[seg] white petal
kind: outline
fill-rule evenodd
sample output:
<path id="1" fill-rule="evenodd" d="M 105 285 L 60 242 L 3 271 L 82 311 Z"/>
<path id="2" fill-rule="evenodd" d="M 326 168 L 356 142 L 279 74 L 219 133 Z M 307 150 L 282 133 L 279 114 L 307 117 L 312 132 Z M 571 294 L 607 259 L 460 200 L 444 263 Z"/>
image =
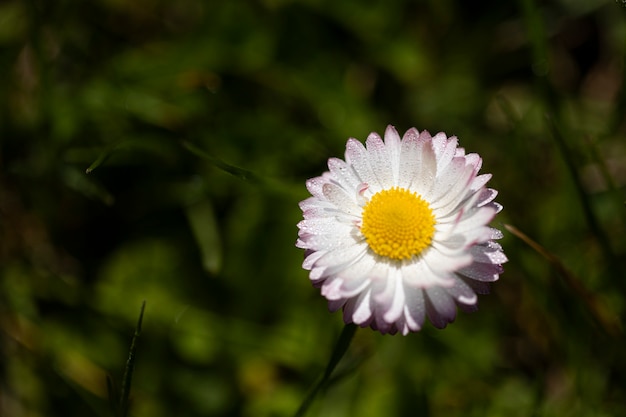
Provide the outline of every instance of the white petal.
<path id="1" fill-rule="evenodd" d="M 329 235 L 313 235 L 304 233 L 300 235 L 300 244 L 298 247 L 305 249 L 330 251 L 336 249 L 354 245 L 360 242 L 355 241 L 353 237 L 349 235 L 339 235 L 335 234 Z"/>
<path id="2" fill-rule="evenodd" d="M 376 264 L 376 261 L 374 257 L 366 253 L 359 258 L 342 272 L 341 276 L 348 282 L 356 280 L 369 279 Z"/>
<path id="3" fill-rule="evenodd" d="M 327 266 L 344 265 L 348 266 L 363 256 L 367 250 L 367 243 L 358 243 L 344 246 L 330 250 L 323 256 L 318 259 L 315 265 L 322 267 Z"/>
<path id="4" fill-rule="evenodd" d="M 341 287 L 339 289 L 339 293 L 342 298 L 351 298 L 356 296 L 364 291 L 369 287 L 371 282 L 367 276 L 362 276 L 357 279 L 347 280 L 349 279 L 343 279 Z"/>
<path id="5" fill-rule="evenodd" d="M 493 218 L 496 214 L 494 209 L 487 207 L 482 207 L 464 216 L 453 228 L 453 233 L 465 233 L 473 229 L 479 228 L 484 226 L 488 224 Z"/>
<path id="6" fill-rule="evenodd" d="M 447 279 L 449 278 L 445 275 L 440 275 L 432 271 L 423 260 L 419 260 L 419 261 L 408 263 L 402 266 L 402 274 L 404 282 L 408 285 L 414 288 L 428 288 L 434 286 L 442 286 L 449 285 Z"/>
<path id="7" fill-rule="evenodd" d="M 322 235 L 326 234 L 339 235 L 349 235 L 355 226 L 346 222 L 339 222 L 336 218 L 330 217 L 319 217 L 315 218 L 311 218 L 300 221 L 297 226 L 301 232 L 307 233 L 313 235 Z"/>
<path id="8" fill-rule="evenodd" d="M 454 255 L 449 255 L 442 252 L 434 247 L 430 247 L 423 256 L 423 262 L 434 272 L 439 275 L 443 273 L 452 272 L 469 265 L 473 262 L 473 258 L 469 252 L 462 251 Z"/>

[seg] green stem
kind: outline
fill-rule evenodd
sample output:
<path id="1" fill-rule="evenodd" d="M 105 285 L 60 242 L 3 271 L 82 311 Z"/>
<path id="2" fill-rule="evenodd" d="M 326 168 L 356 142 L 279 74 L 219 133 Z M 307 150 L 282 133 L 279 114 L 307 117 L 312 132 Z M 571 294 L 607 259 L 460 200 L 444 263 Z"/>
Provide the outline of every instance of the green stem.
<path id="1" fill-rule="evenodd" d="M 334 348 L 328 363 L 323 374 L 304 400 L 294 416 L 295 417 L 303 417 L 309 408 L 315 398 L 320 391 L 328 386 L 332 373 L 348 349 L 358 326 L 351 324 L 347 324 L 343 329 L 341 334 Z"/>
<path id="2" fill-rule="evenodd" d="M 131 343 L 131 345 L 122 382 L 119 412 L 122 417 L 126 417 L 128 413 L 128 403 L 134 367 L 135 363 L 136 343 L 141 331 L 142 322 L 146 303 L 147 302 L 143 301 L 137 325 Z"/>

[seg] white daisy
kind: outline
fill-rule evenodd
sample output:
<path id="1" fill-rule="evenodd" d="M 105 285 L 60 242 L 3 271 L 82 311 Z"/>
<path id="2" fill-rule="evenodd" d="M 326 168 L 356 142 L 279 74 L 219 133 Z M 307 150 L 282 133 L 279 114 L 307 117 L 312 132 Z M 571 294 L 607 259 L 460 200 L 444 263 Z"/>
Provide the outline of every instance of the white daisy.
<path id="1" fill-rule="evenodd" d="M 466 154 L 463 148 L 457 147 L 457 138 L 440 133 L 432 137 L 426 130 L 420 133 L 414 128 L 407 131 L 402 140 L 393 126 L 387 126 L 384 142 L 376 132 L 369 135 L 365 146 L 356 139 L 348 139 L 344 160 L 332 158 L 328 161 L 329 172 L 307 181 L 306 186 L 312 196 L 300 203 L 304 219 L 298 224 L 299 234 L 296 246 L 305 250 L 304 268 L 310 271 L 310 279 L 328 300 L 331 312 L 343 308 L 344 321 L 388 333 L 420 331 L 426 316 L 437 328 L 442 328 L 455 319 L 457 305 L 464 311 L 476 310 L 477 296 L 488 292 L 488 283 L 497 280 L 507 259 L 500 245 L 493 240 L 503 237 L 499 230 L 487 226 L 502 207 L 493 200 L 498 192 L 484 186 L 492 176 L 488 174 L 477 175 L 483 160 L 476 154 Z"/>

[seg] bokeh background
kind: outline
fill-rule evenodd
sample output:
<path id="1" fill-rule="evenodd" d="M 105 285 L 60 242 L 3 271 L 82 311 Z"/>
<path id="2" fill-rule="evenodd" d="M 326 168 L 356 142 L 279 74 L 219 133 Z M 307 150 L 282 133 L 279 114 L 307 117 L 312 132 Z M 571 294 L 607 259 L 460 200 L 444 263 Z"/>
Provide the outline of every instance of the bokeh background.
<path id="1" fill-rule="evenodd" d="M 510 260 L 490 295 L 481 296 L 479 312 L 461 315 L 443 331 L 429 326 L 410 336 L 383 336 L 368 329 L 359 329 L 331 387 L 311 406 L 309 416 L 626 416 L 626 342 L 621 324 L 626 306 L 626 94 L 625 89 L 626 4 L 610 0 L 429 1 L 341 0 L 135 0 L 11 0 L 0 2 L 0 413 L 2 417 L 112 416 L 106 381 L 109 375 L 117 397 L 142 301 L 146 301 L 142 332 L 137 341 L 130 416 L 292 416 L 324 367 L 343 326 L 339 312 L 332 315 L 300 266 L 304 254 L 294 247 L 301 212 L 296 204 L 307 196 L 303 181 L 325 170 L 327 157 L 342 156 L 348 136 L 360 139 L 393 123 L 401 133 L 411 127 L 458 136 L 467 151 L 480 153 L 505 210 L 493 223 L 506 232 L 502 243 Z"/>

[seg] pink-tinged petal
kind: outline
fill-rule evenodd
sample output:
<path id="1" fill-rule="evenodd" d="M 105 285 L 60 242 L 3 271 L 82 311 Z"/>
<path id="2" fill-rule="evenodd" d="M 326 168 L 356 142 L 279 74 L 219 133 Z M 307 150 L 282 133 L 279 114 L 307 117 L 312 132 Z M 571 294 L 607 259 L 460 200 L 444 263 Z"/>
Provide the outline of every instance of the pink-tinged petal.
<path id="1" fill-rule="evenodd" d="M 341 285 L 335 289 L 333 299 L 340 298 L 348 299 L 357 295 L 370 285 L 371 279 L 369 273 L 368 263 L 364 257 L 337 266 L 319 267 L 323 278 L 330 275 L 341 279 Z"/>
<path id="2" fill-rule="evenodd" d="M 391 276 L 389 279 L 395 281 L 395 289 L 389 306 L 387 306 L 386 311 L 383 316 L 384 320 L 390 323 L 397 321 L 400 318 L 404 311 L 405 301 L 405 296 L 404 287 L 401 276 L 397 271 L 392 278 Z"/>
<path id="3" fill-rule="evenodd" d="M 377 133 L 371 133 L 366 140 L 366 145 L 370 158 L 370 165 L 382 189 L 386 189 L 392 187 L 394 184 L 393 171 L 392 173 L 393 168 L 390 162 L 390 158 L 388 150 L 383 141 Z"/>
<path id="4" fill-rule="evenodd" d="M 385 321 L 390 323 L 396 321 L 402 313 L 404 302 L 404 294 L 402 278 L 400 271 L 395 268 L 389 268 L 386 277 L 377 281 L 372 285 L 373 295 L 373 300 L 375 301 L 377 313 L 381 315 Z"/>
<path id="5" fill-rule="evenodd" d="M 370 164 L 370 156 L 368 150 L 364 147 L 362 143 L 354 139 L 349 139 L 346 146 L 346 162 L 351 165 L 360 180 L 361 183 L 366 183 L 371 187 L 371 191 L 375 193 L 382 189 L 374 172 Z"/>
<path id="6" fill-rule="evenodd" d="M 470 286 L 465 283 L 464 281 L 459 278 L 456 278 L 454 286 L 446 289 L 446 290 L 459 304 L 467 306 L 475 306 L 477 303 L 477 296 Z"/>
<path id="7" fill-rule="evenodd" d="M 428 288 L 434 286 L 443 286 L 450 285 L 450 281 L 447 275 L 441 275 L 430 269 L 426 263 L 420 260 L 416 262 L 408 263 L 402 266 L 402 274 L 405 284 L 414 288 Z"/>
<path id="8" fill-rule="evenodd" d="M 502 211 L 503 207 L 502 205 L 496 202 L 493 202 L 489 203 L 485 206 L 493 208 L 495 210 L 496 214 Z"/>
<path id="9" fill-rule="evenodd" d="M 328 308 L 330 312 L 335 312 L 342 308 L 346 304 L 346 300 L 344 299 L 340 299 L 342 300 L 329 300 L 328 303 Z"/>
<path id="10" fill-rule="evenodd" d="M 467 164 L 472 166 L 474 168 L 474 172 L 477 173 L 480 169 L 482 165 L 482 160 L 478 154 L 474 153 L 470 153 L 470 154 L 464 156 L 465 159 Z M 457 150 L 461 149 L 463 148 L 457 148 L 459 149 Z"/>
<path id="11" fill-rule="evenodd" d="M 480 174 L 482 175 L 477 175 L 473 180 L 469 188 L 473 191 L 476 191 L 485 186 L 488 181 L 492 178 L 492 174 Z"/>
<path id="12" fill-rule="evenodd" d="M 448 140 L 447 136 L 444 132 L 440 132 L 431 138 L 432 144 L 432 145 L 435 151 L 438 158 L 438 159 L 444 154 Z"/>
<path id="13" fill-rule="evenodd" d="M 404 336 L 408 335 L 411 331 L 404 317 L 404 316 L 398 321 L 397 326 L 402 335 Z"/>
<path id="14" fill-rule="evenodd" d="M 329 182 L 327 178 L 323 176 L 312 178 L 306 181 L 306 187 L 309 192 L 315 197 L 319 198 L 323 198 L 322 187 Z"/>
<path id="15" fill-rule="evenodd" d="M 493 201 L 497 195 L 498 193 L 495 189 L 486 188 L 481 191 L 480 192 L 477 204 L 478 208 L 479 207 L 483 206 Z"/>
<path id="16" fill-rule="evenodd" d="M 362 293 L 357 297 L 350 299 L 346 304 L 344 312 L 344 320 L 348 323 L 352 322 L 358 325 L 368 322 L 372 317 L 372 310 L 370 296 L 371 298 L 371 290 L 368 289 Z"/>
<path id="17" fill-rule="evenodd" d="M 432 140 L 433 144 L 433 148 L 437 156 L 438 173 L 444 170 L 450 162 L 454 157 L 456 153 L 458 143 L 458 139 L 454 136 L 447 138 L 444 133 L 440 132 L 435 135 Z"/>
<path id="18" fill-rule="evenodd" d="M 375 325 L 377 330 L 382 334 L 394 334 L 398 331 L 397 330 L 395 326 L 394 323 L 388 323 L 388 322 L 384 320 L 383 316 L 379 313 L 375 313 L 374 315 Z"/>
<path id="19" fill-rule="evenodd" d="M 493 282 L 498 280 L 500 275 L 503 271 L 503 267 L 498 264 L 489 264 L 476 262 L 471 265 L 462 269 L 458 270 L 457 273 L 466 277 L 476 280 L 486 282 Z"/>
<path id="20" fill-rule="evenodd" d="M 360 215 L 362 210 L 356 203 L 355 196 L 348 195 L 342 188 L 337 185 L 333 184 L 324 184 L 322 189 L 324 197 L 325 197 L 333 204 L 339 209 L 344 212 L 353 215 Z"/>
<path id="21" fill-rule="evenodd" d="M 489 241 L 483 244 L 474 246 L 469 250 L 475 261 L 481 263 L 502 264 L 507 262 L 508 260 L 502 250 L 501 246 L 495 242 Z"/>
<path id="22" fill-rule="evenodd" d="M 328 300 L 347 299 L 357 296 L 369 287 L 369 280 L 367 276 L 363 276 L 358 279 L 349 280 L 343 277 L 342 271 L 333 274 L 334 277 L 327 279 L 322 287 L 322 293 Z"/>
<path id="23" fill-rule="evenodd" d="M 341 271 L 346 265 L 338 265 L 331 267 L 321 267 L 315 266 L 311 269 L 309 274 L 309 278 L 313 283 L 313 284 L 317 286 L 321 286 L 328 278 L 333 276 L 336 271 Z"/>
<path id="24" fill-rule="evenodd" d="M 307 255 L 304 260 L 302 264 L 303 269 L 307 270 L 311 270 L 319 258 L 325 254 L 326 253 L 322 251 L 318 251 L 316 252 L 312 252 L 308 254 Z"/>
<path id="25" fill-rule="evenodd" d="M 398 181 L 400 173 L 400 160 L 401 150 L 402 146 L 400 137 L 396 129 L 392 125 L 388 125 L 385 132 L 384 140 L 387 151 L 389 161 L 391 169 L 392 176 L 391 181 L 394 186 L 398 185 Z"/>
<path id="26" fill-rule="evenodd" d="M 398 178 L 397 183 L 400 188 L 410 189 L 412 183 L 420 171 L 421 161 L 421 149 L 423 145 L 423 142 L 418 142 L 419 132 L 414 128 L 413 128 L 406 132 L 402 139 L 400 153 L 398 170 L 401 174 Z"/>
<path id="27" fill-rule="evenodd" d="M 490 294 L 490 282 L 484 282 L 475 280 L 465 277 L 458 275 L 458 278 L 462 280 L 466 284 L 472 288 L 477 294 L 481 295 Z"/>
<path id="28" fill-rule="evenodd" d="M 446 290 L 438 287 L 434 287 L 425 290 L 427 296 L 426 301 L 426 312 L 429 319 L 434 326 L 438 328 L 444 328 L 446 325 L 454 320 L 456 316 L 456 304 L 453 299 Z"/>
<path id="29" fill-rule="evenodd" d="M 501 239 L 503 238 L 503 234 L 499 229 L 491 228 L 490 229 L 491 234 L 490 235 L 490 239 L 497 240 Z"/>
<path id="30" fill-rule="evenodd" d="M 441 174 L 437 179 L 435 187 L 427 198 L 433 208 L 444 208 L 451 202 L 455 201 L 451 208 L 454 208 L 458 202 L 462 201 L 467 193 L 467 187 L 474 175 L 473 168 L 465 164 L 464 159 L 459 158 L 453 160 Z"/>
<path id="31" fill-rule="evenodd" d="M 432 147 L 432 137 L 428 130 L 423 130 L 420 134 L 419 132 L 418 142 L 422 144 L 428 144 L 428 146 Z"/>
<path id="32" fill-rule="evenodd" d="M 405 309 L 407 322 L 410 328 L 416 331 L 422 328 L 426 315 L 426 309 L 424 297 L 424 293 L 422 289 L 412 289 L 406 289 L 406 304 Z"/>
<path id="33" fill-rule="evenodd" d="M 335 212 L 337 211 L 334 205 L 326 201 L 321 201 L 315 197 L 311 197 L 310 199 L 304 200 L 299 204 L 303 212 L 304 219 L 310 219 L 322 217 L 334 217 L 336 216 Z"/>
<path id="34" fill-rule="evenodd" d="M 426 141 L 422 148 L 421 163 L 419 172 L 415 178 L 413 178 L 411 185 L 411 190 L 422 196 L 428 195 L 428 194 L 434 186 L 437 170 L 437 159 L 431 142 Z M 420 140 L 424 137 L 429 137 L 428 132 L 423 132 L 420 136 Z"/>
<path id="35" fill-rule="evenodd" d="M 376 279 L 372 283 L 373 299 L 377 306 L 386 306 L 391 303 L 396 283 L 393 277 L 393 269 L 376 266 L 375 269 L 374 274 L 376 274 Z"/>
<path id="36" fill-rule="evenodd" d="M 337 300 L 342 299 L 341 293 L 340 289 L 343 282 L 340 278 L 336 277 L 331 278 L 325 281 L 321 288 L 321 294 L 329 300 Z"/>
<path id="37" fill-rule="evenodd" d="M 459 308 L 461 310 L 466 313 L 470 313 L 474 312 L 478 310 L 478 304 L 465 304 L 458 302 L 457 305 Z"/>
<path id="38" fill-rule="evenodd" d="M 337 158 L 330 158 L 328 161 L 328 167 L 334 179 L 341 187 L 345 189 L 348 194 L 352 193 L 355 188 L 359 185 L 360 181 L 353 170 L 352 167 L 342 160 Z"/>

